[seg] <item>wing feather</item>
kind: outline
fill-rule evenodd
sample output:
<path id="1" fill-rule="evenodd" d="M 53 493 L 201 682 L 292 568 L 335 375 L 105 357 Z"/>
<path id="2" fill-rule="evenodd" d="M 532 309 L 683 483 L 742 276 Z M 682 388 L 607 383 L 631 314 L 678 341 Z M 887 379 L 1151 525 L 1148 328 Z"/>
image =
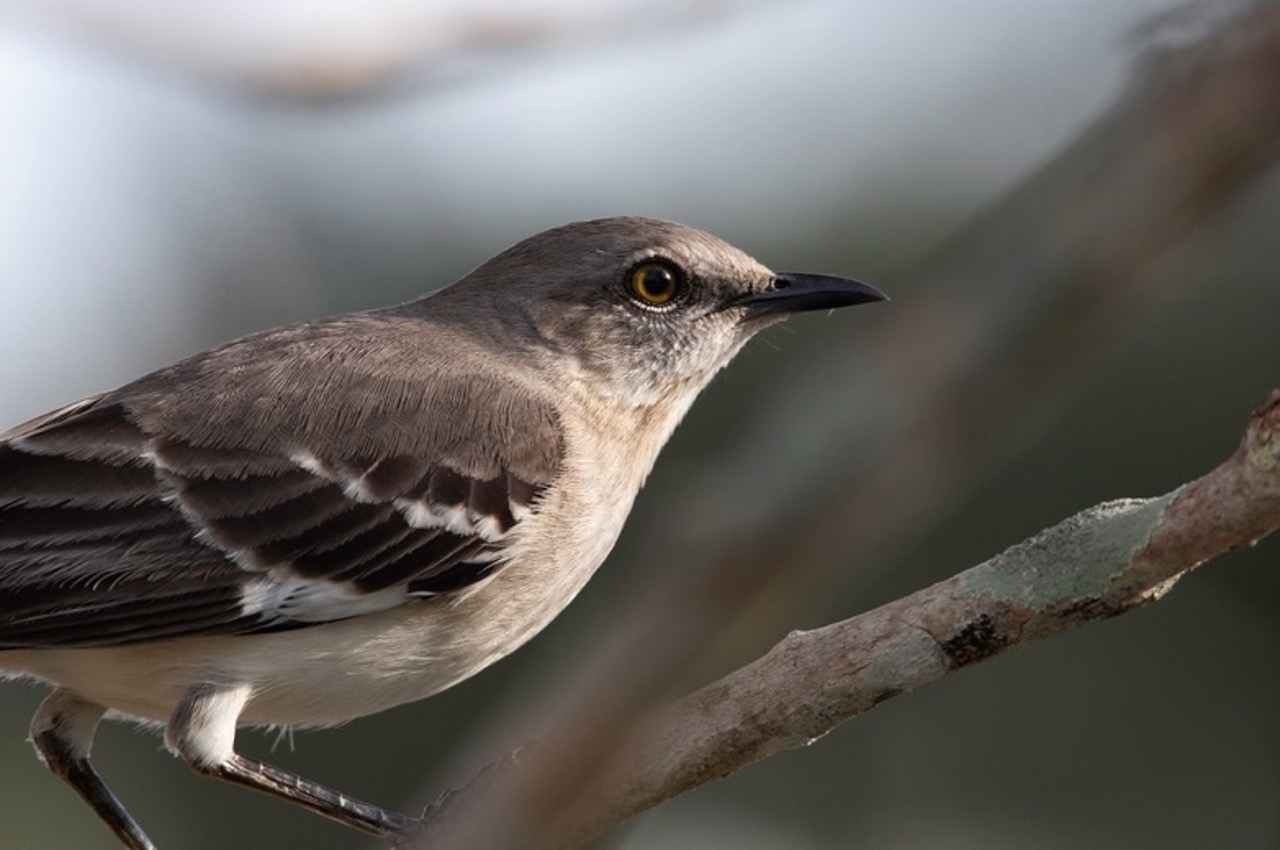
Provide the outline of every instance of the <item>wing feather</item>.
<path id="1" fill-rule="evenodd" d="M 528 389 L 480 379 L 460 371 L 459 340 L 417 318 L 385 312 L 274 331 L 206 352 L 109 394 L 91 396 L 0 435 L 0 647 L 99 646 L 193 635 L 298 628 L 412 602 L 415 597 L 458 592 L 500 570 L 509 536 L 537 507 L 543 490 L 557 474 L 563 449 L 555 412 Z"/>

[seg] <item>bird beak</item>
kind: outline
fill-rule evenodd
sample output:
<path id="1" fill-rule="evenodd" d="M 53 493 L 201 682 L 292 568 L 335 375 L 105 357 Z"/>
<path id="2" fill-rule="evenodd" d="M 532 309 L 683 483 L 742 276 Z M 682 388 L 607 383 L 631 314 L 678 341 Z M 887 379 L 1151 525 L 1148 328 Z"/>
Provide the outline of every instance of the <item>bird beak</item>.
<path id="1" fill-rule="evenodd" d="M 871 285 L 855 280 L 832 276 L 798 273 L 777 273 L 767 289 L 735 298 L 731 305 L 746 307 L 744 320 L 816 310 L 831 309 L 865 303 L 888 300 L 888 296 Z"/>

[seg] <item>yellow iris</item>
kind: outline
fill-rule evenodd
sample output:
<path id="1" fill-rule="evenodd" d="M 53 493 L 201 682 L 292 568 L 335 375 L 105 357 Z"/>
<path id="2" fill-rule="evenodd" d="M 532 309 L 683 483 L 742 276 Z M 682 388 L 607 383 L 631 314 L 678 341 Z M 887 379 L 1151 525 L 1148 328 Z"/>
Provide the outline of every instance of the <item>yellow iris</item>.
<path id="1" fill-rule="evenodd" d="M 645 263 L 640 265 L 633 271 L 630 281 L 630 289 L 633 296 L 642 303 L 651 306 L 661 306 L 671 301 L 678 292 L 679 282 L 675 273 L 667 265 L 656 263 Z"/>

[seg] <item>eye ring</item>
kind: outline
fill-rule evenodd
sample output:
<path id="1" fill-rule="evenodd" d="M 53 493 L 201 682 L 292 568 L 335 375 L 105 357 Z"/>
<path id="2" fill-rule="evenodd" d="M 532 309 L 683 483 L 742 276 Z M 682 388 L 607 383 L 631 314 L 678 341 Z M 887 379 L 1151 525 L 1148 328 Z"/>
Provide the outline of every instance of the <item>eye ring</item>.
<path id="1" fill-rule="evenodd" d="M 679 268 L 668 262 L 657 260 L 646 260 L 636 265 L 627 275 L 626 283 L 628 294 L 640 306 L 650 309 L 668 309 L 674 306 L 685 287 L 685 277 Z"/>

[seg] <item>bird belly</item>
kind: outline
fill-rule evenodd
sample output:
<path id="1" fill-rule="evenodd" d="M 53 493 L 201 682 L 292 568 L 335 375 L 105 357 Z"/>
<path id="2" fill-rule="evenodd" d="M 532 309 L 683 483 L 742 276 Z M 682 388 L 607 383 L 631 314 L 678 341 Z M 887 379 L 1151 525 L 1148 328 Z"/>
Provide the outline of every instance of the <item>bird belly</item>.
<path id="1" fill-rule="evenodd" d="M 19 650 L 0 653 L 0 668 L 9 676 L 29 676 L 64 687 L 125 717 L 164 724 L 188 688 L 201 683 L 249 684 L 252 692 L 238 725 L 329 726 L 429 696 L 478 671 L 505 653 L 481 646 L 468 647 L 431 640 L 440 616 L 429 612 L 441 602 L 426 599 L 376 614 L 270 634 L 211 636 L 98 648 Z"/>

